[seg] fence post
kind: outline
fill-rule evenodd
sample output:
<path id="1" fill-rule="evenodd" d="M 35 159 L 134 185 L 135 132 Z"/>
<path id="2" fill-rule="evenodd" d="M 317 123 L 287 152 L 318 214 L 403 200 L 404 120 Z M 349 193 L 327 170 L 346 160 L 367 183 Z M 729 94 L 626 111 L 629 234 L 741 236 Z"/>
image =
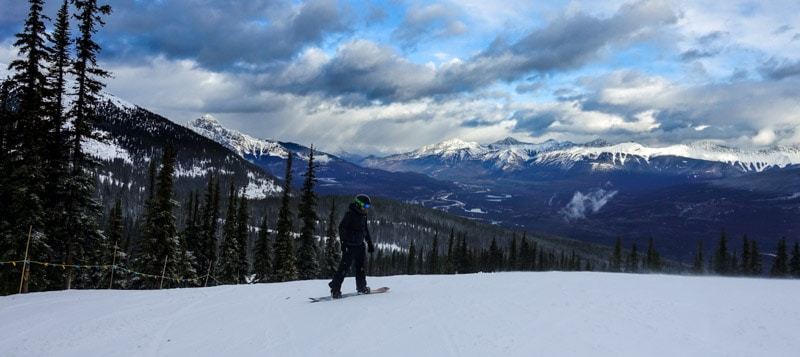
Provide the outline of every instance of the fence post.
<path id="1" fill-rule="evenodd" d="M 30 225 L 29 228 L 29 232 L 28 234 L 24 258 L 23 263 L 21 276 L 19 288 L 19 293 L 21 294 L 22 293 L 23 283 L 25 279 L 26 265 L 27 267 L 28 260 L 28 256 L 29 246 L 31 235 L 32 229 L 32 225 Z"/>
<path id="2" fill-rule="evenodd" d="M 109 289 L 112 289 L 114 276 L 115 268 L 115 262 L 117 247 L 117 242 L 115 241 L 113 257 L 112 258 L 112 268 L 110 280 Z"/>
<path id="3" fill-rule="evenodd" d="M 168 256 L 165 256 L 164 267 L 163 265 L 162 272 L 159 287 L 159 289 L 161 289 L 163 285 L 163 281 L 165 273 L 166 266 L 167 264 Z"/>
<path id="4" fill-rule="evenodd" d="M 208 268 L 204 283 L 204 287 L 207 287 L 208 277 L 209 279 L 211 268 L 213 264 L 210 264 Z"/>

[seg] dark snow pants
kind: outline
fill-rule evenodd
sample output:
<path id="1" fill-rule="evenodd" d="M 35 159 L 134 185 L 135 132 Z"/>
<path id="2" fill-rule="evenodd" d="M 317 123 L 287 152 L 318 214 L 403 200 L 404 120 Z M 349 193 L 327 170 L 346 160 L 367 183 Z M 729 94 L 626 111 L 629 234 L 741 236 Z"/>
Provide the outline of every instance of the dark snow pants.
<path id="1" fill-rule="evenodd" d="M 366 254 L 366 250 L 364 244 L 354 246 L 343 244 L 342 247 L 342 257 L 333 279 L 329 285 L 333 289 L 341 291 L 341 286 L 352 262 L 354 264 L 357 290 L 361 290 L 367 286 L 366 279 L 366 274 L 364 266 Z"/>

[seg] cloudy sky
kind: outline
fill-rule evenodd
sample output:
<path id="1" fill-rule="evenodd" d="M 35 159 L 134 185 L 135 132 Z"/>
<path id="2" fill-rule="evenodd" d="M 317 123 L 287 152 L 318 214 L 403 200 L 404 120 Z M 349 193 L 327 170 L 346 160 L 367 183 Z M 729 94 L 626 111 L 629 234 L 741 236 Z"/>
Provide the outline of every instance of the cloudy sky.
<path id="1" fill-rule="evenodd" d="M 425 1 L 245 0 L 108 0 L 114 11 L 98 35 L 103 49 L 100 62 L 115 75 L 108 83 L 108 92 L 181 123 L 209 113 L 228 126 L 260 137 L 316 145 L 325 151 L 370 154 L 394 153 L 453 138 L 488 143 L 508 136 L 535 142 L 552 139 L 582 142 L 598 138 L 614 142 L 635 140 L 652 146 L 712 139 L 741 147 L 800 144 L 800 2 L 793 0 L 749 1 L 557 1 Z M 27 4 L 21 0 L 0 0 L 0 76 L 15 53 L 11 44 L 25 17 Z M 49 0 L 46 11 L 54 17 L 59 1 Z"/>

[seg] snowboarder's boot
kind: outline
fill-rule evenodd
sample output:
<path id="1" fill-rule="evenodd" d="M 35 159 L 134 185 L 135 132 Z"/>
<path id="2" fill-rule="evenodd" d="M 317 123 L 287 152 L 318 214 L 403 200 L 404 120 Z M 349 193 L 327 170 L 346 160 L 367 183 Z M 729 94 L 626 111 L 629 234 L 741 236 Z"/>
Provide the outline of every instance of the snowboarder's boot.
<path id="1" fill-rule="evenodd" d="M 331 282 L 327 285 L 329 285 L 331 293 L 331 297 L 334 299 L 338 299 L 342 297 L 342 295 L 341 291 L 339 287 L 334 286 L 333 282 Z"/>
<path id="2" fill-rule="evenodd" d="M 367 286 L 362 288 L 357 289 L 358 294 L 369 294 L 371 293 L 371 289 Z"/>

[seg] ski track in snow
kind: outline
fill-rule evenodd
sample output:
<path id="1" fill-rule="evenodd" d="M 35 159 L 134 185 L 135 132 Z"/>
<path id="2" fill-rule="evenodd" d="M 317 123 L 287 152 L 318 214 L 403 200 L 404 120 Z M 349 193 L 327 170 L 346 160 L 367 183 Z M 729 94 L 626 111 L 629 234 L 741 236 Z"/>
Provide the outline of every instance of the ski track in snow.
<path id="1" fill-rule="evenodd" d="M 355 356 L 359 355 L 416 356 L 795 356 L 800 346 L 795 327 L 800 326 L 800 306 L 795 302 L 800 293 L 800 281 L 791 280 L 586 273 L 543 272 L 426 276 L 369 277 L 371 287 L 390 286 L 390 293 L 311 304 L 307 298 L 327 294 L 326 281 L 318 280 L 283 283 L 153 291 L 75 290 L 0 297 L 0 356 Z M 354 291 L 354 280 L 347 278 L 343 291 Z"/>

